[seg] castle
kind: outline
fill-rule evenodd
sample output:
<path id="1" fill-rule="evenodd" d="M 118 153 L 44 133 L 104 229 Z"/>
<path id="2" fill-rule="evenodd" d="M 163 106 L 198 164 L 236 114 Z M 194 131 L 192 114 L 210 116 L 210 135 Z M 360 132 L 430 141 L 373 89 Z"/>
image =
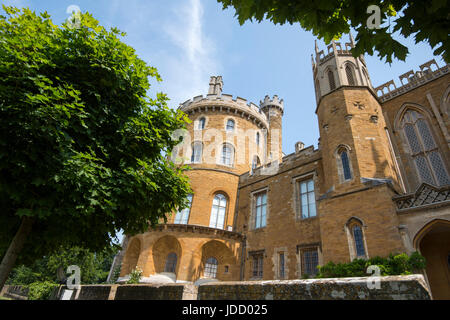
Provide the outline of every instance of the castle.
<path id="1" fill-rule="evenodd" d="M 428 261 L 424 275 L 435 299 L 450 298 L 450 84 L 449 65 L 439 67 L 434 60 L 421 65 L 418 72 L 410 71 L 400 76 L 401 87 L 391 81 L 373 89 L 363 55 L 354 58 L 349 51 L 354 45 L 351 35 L 349 43 L 332 42 L 325 52 L 315 48 L 316 54 L 312 59 L 312 70 L 317 103 L 316 111 L 320 133 L 318 148 L 307 147 L 301 142 L 296 143 L 294 153 L 287 155 L 282 154 L 282 120 L 285 103 L 276 96 L 266 96 L 259 106 L 242 98 L 222 93 L 223 83 L 221 76 L 211 77 L 208 94 L 185 102 L 179 106 L 190 118 L 184 143 L 177 151 L 178 157 L 192 168 L 187 172 L 193 192 L 189 197 L 190 207 L 170 215 L 168 223 L 160 225 L 146 233 L 126 238 L 120 279 L 125 279 L 136 266 L 143 270 L 143 281 L 191 282 L 282 279 L 296 279 L 317 274 L 317 266 L 330 262 L 347 262 L 353 259 L 387 255 L 394 253 L 419 251 Z"/>

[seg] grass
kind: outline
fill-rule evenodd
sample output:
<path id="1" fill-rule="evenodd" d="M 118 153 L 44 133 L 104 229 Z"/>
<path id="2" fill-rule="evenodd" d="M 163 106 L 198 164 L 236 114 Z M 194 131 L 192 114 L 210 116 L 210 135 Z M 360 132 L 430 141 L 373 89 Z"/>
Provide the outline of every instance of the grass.
<path id="1" fill-rule="evenodd" d="M 0 300 L 12 300 L 12 299 L 1 296 L 0 295 Z"/>

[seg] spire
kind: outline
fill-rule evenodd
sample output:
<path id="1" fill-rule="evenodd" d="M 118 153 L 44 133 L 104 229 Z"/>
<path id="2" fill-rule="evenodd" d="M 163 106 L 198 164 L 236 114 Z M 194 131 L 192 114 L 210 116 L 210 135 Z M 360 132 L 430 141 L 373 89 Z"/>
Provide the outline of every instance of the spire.
<path id="1" fill-rule="evenodd" d="M 319 54 L 319 50 L 317 42 L 317 40 L 315 40 L 315 51 L 317 56 Z"/>
<path id="2" fill-rule="evenodd" d="M 351 33 L 352 32 L 349 32 L 349 36 L 351 45 L 353 48 L 355 46 L 354 39 Z"/>

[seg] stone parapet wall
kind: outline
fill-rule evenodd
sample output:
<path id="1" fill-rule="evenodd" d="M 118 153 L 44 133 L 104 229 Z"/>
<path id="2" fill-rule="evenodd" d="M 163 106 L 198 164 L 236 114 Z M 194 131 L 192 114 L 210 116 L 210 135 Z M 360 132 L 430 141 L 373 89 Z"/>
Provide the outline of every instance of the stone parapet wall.
<path id="1" fill-rule="evenodd" d="M 364 277 L 360 278 L 311 279 L 307 280 L 285 280 L 209 283 L 200 286 L 198 292 L 198 300 L 418 300 L 430 300 L 430 295 L 423 276 L 419 275 L 411 275 L 409 276 L 389 276 L 380 278 L 380 289 L 375 288 L 371 289 L 369 287 L 374 285 L 373 278 Z"/>
<path id="2" fill-rule="evenodd" d="M 141 284 L 82 285 L 79 290 L 69 291 L 65 286 L 61 286 L 55 298 L 59 300 L 168 300 L 431 300 L 427 285 L 422 275 L 401 276 L 346 278 L 295 280 L 216 282 L 205 283 L 198 286 L 186 283 L 157 285 Z M 7 286 L 3 292 L 4 296 L 17 299 L 17 293 L 23 294 L 23 286 Z M 379 279 L 379 290 L 376 286 L 375 279 Z"/>

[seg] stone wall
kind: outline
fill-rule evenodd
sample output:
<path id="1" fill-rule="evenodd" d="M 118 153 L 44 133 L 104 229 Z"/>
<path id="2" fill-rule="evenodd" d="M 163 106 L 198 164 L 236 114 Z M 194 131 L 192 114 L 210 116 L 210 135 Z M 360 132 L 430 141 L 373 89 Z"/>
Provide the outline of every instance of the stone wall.
<path id="1" fill-rule="evenodd" d="M 250 281 L 222 282 L 210 282 L 196 286 L 192 284 L 175 284 L 153 285 L 146 284 L 128 285 L 82 285 L 80 290 L 69 291 L 66 287 L 61 286 L 56 296 L 58 300 L 68 299 L 73 300 L 380 300 L 427 300 L 431 299 L 426 283 L 422 275 L 411 275 L 407 276 L 392 276 L 377 278 L 373 277 L 293 280 Z M 11 293 L 16 292 L 23 292 L 23 287 L 17 286 L 9 286 L 3 291 L 4 296 L 19 299 Z M 379 288 L 376 287 L 375 279 L 379 279 Z"/>
<path id="2" fill-rule="evenodd" d="M 423 276 L 419 275 L 412 275 L 410 276 L 392 276 L 380 278 L 380 288 L 369 289 L 369 286 L 374 284 L 371 278 L 364 277 L 360 278 L 323 279 L 275 281 L 253 281 L 243 282 L 209 283 L 200 286 L 198 290 L 198 300 L 417 300 L 429 300 L 430 296 Z"/>

